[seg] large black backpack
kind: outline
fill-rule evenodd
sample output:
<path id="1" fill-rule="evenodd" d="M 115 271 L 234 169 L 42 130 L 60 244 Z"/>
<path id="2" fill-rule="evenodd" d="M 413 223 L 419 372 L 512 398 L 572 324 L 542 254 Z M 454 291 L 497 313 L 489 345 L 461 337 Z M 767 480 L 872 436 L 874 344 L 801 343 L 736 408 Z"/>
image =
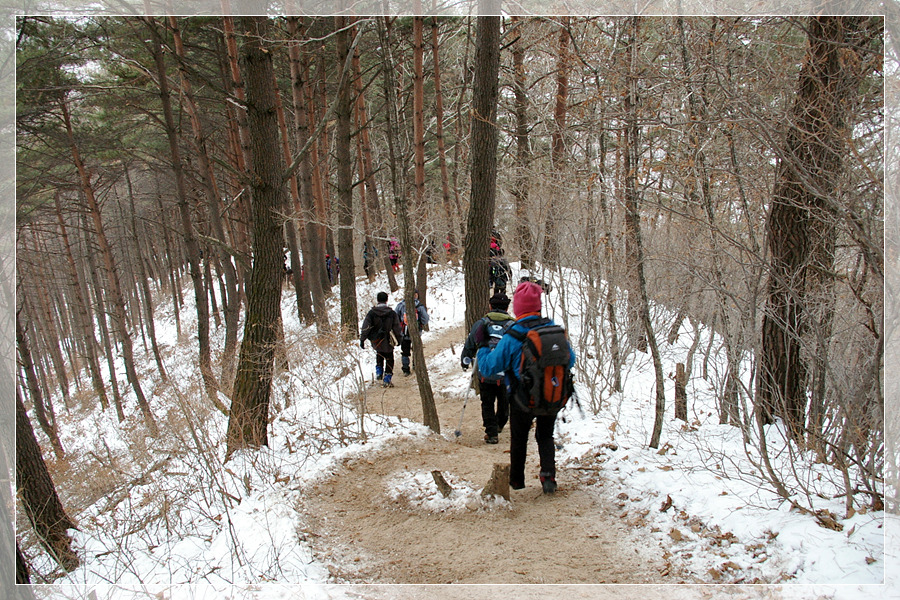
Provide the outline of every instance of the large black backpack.
<path id="1" fill-rule="evenodd" d="M 523 342 L 521 362 L 519 368 L 519 381 L 515 391 L 515 398 L 520 409 L 537 416 L 555 415 L 565 407 L 573 392 L 572 375 L 568 367 L 570 354 L 566 333 L 562 326 L 551 324 L 548 319 L 542 319 L 536 326 L 525 332 L 510 327 L 508 334 Z"/>

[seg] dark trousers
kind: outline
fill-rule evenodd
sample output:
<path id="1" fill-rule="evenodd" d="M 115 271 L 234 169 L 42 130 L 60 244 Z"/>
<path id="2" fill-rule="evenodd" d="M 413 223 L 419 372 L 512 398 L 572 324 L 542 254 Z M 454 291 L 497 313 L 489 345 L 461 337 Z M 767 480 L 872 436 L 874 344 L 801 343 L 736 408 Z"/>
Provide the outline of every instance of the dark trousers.
<path id="1" fill-rule="evenodd" d="M 553 437 L 556 416 L 535 416 L 521 411 L 513 404 L 510 408 L 509 422 L 510 426 L 510 485 L 517 486 L 523 486 L 525 482 L 525 467 L 528 436 L 532 422 L 536 422 L 535 434 L 540 460 L 540 470 L 542 474 L 555 478 L 555 448 Z"/>
<path id="2" fill-rule="evenodd" d="M 507 424 L 509 417 L 509 405 L 506 393 L 506 387 L 503 381 L 498 382 L 482 381 L 480 384 L 480 393 L 483 425 L 485 432 L 488 436 L 497 436 L 502 428 Z"/>
<path id="3" fill-rule="evenodd" d="M 401 350 L 401 360 L 402 370 L 407 373 L 410 369 L 411 345 L 411 338 L 404 336 L 401 340 L 400 346 Z"/>
<path id="4" fill-rule="evenodd" d="M 394 358 L 393 347 L 388 351 L 376 350 L 376 366 L 384 368 L 383 372 L 385 375 L 390 374 L 392 375 L 395 361 Z"/>

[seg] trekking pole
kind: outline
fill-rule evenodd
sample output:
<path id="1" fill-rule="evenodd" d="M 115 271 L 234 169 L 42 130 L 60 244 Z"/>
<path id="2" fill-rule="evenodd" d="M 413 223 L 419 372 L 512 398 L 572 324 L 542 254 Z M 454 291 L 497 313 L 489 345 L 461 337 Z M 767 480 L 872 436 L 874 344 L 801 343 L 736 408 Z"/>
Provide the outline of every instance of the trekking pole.
<path id="1" fill-rule="evenodd" d="M 461 436 L 461 429 L 463 421 L 464 415 L 468 400 L 471 394 L 472 388 L 470 383 L 468 390 L 464 399 L 464 402 L 460 417 L 459 425 L 455 431 L 454 434 L 457 438 Z"/>

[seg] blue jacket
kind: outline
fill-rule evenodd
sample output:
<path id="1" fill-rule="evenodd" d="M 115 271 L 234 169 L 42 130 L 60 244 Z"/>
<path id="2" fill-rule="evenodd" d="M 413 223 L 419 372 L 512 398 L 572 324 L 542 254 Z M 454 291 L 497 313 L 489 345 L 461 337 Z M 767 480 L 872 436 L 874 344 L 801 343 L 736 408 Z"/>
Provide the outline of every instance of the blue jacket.
<path id="1" fill-rule="evenodd" d="M 480 348 L 477 353 L 477 362 L 479 371 L 486 376 L 499 377 L 505 370 L 507 378 L 514 378 L 518 383 L 518 370 L 521 360 L 523 341 L 518 340 L 508 332 L 513 329 L 525 333 L 539 323 L 539 318 L 536 314 L 519 319 L 509 328 L 496 347 L 492 350 L 487 347 Z M 576 356 L 569 343 L 570 358 L 568 368 L 572 368 L 576 361 Z M 554 324 L 551 319 L 548 324 Z"/>

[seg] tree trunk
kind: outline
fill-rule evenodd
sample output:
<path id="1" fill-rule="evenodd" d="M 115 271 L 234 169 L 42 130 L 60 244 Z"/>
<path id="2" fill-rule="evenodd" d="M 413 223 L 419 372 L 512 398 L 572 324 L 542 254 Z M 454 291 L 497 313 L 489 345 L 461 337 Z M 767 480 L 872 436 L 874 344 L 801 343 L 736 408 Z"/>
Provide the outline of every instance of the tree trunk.
<path id="1" fill-rule="evenodd" d="M 528 105 L 525 63 L 525 51 L 521 38 L 521 30 L 524 24 L 518 17 L 512 17 L 513 29 L 513 47 L 514 107 L 516 127 L 515 132 L 516 143 L 515 176 L 513 195 L 515 199 L 516 230 L 520 248 L 521 268 L 532 269 L 534 264 L 534 242 L 528 215 L 531 210 L 528 203 L 529 193 L 529 166 L 530 160 L 529 137 Z"/>
<path id="2" fill-rule="evenodd" d="M 629 298 L 629 305 L 634 304 L 638 314 L 639 324 L 643 330 L 643 338 L 649 343 L 656 377 L 655 396 L 656 400 L 654 425 L 649 446 L 656 449 L 659 445 L 665 409 L 664 377 L 661 360 L 650 315 L 650 310 L 643 264 L 644 260 L 640 213 L 640 200 L 636 184 L 636 175 L 638 148 L 640 143 L 637 116 L 638 101 L 637 97 L 638 81 L 636 62 L 640 17 L 629 17 L 626 57 L 628 63 L 628 93 L 626 98 L 625 149 L 625 177 L 626 181 L 625 196 L 627 230 L 630 236 L 631 247 L 629 256 L 632 262 L 628 266 L 635 274 L 637 286 L 637 298 Z"/>
<path id="3" fill-rule="evenodd" d="M 277 329 L 280 322 L 280 304 L 282 273 L 282 221 L 278 211 L 285 204 L 286 192 L 282 177 L 284 166 L 281 153 L 270 143 L 279 136 L 272 83 L 274 75 L 271 44 L 268 40 L 269 20 L 265 17 L 243 17 L 242 23 L 249 34 L 244 41 L 241 55 L 247 86 L 248 127 L 251 145 L 253 260 L 247 294 L 247 313 L 226 438 L 226 456 L 230 458 L 237 449 L 267 445 L 267 427 Z"/>
<path id="4" fill-rule="evenodd" d="M 476 321 L 488 311 L 489 240 L 494 218 L 496 191 L 498 131 L 497 126 L 497 112 L 500 54 L 500 16 L 478 16 L 477 21 L 476 47 L 471 134 L 472 162 L 470 204 L 467 221 L 464 262 L 466 311 L 465 316 L 465 331 L 469 331 Z"/>
<path id="5" fill-rule="evenodd" d="M 350 41 L 351 31 L 347 26 L 346 17 L 335 17 L 335 25 L 338 30 L 336 35 L 337 63 L 341 71 L 336 109 L 337 121 L 335 141 L 337 165 L 338 215 L 339 226 L 338 237 L 338 253 L 340 260 L 340 281 L 341 329 L 346 340 L 358 339 L 358 312 L 356 292 L 356 279 L 355 256 L 353 249 L 353 163 L 351 159 L 352 142 L 351 138 L 352 100 L 349 74 L 343 68 L 350 56 Z"/>
<path id="6" fill-rule="evenodd" d="M 451 264 L 456 264 L 459 256 L 459 243 L 456 234 L 454 211 L 450 191 L 443 126 L 444 114 L 439 51 L 439 22 L 438 18 L 432 18 L 432 47 L 435 102 L 436 136 L 441 183 L 442 198 L 446 221 L 446 241 L 448 245 L 447 258 Z M 442 247 L 437 250 L 443 254 Z"/>
<path id="7" fill-rule="evenodd" d="M 389 17 L 385 17 L 385 26 L 379 28 L 382 42 L 384 82 L 386 101 L 387 129 L 388 145 L 394 185 L 400 241 L 403 248 L 410 248 L 411 242 L 408 201 L 406 191 L 400 181 L 405 178 L 397 175 L 395 166 L 397 159 L 397 147 L 396 133 L 399 119 L 396 96 L 396 88 L 393 77 L 394 69 L 391 48 Z M 404 290 L 404 299 L 408 316 L 407 323 L 413 351 L 413 363 L 422 404 L 424 424 L 435 432 L 440 434 L 440 424 L 429 376 L 427 370 L 418 322 L 414 316 L 416 312 L 414 293 L 414 267 L 412 259 L 409 255 L 403 263 L 405 285 Z"/>
<path id="8" fill-rule="evenodd" d="M 71 546 L 72 541 L 68 534 L 68 529 L 77 529 L 76 525 L 67 515 L 61 503 L 43 458 L 20 394 L 17 389 L 16 398 L 16 486 L 21 498 L 26 514 L 42 544 L 54 560 L 68 573 L 80 565 L 78 556 Z"/>
<path id="9" fill-rule="evenodd" d="M 810 264 L 816 237 L 829 227 L 837 204 L 837 186 L 847 148 L 849 112 L 862 80 L 861 59 L 852 43 L 863 22 L 861 17 L 811 17 L 809 21 L 807 55 L 800 72 L 792 113 L 792 121 L 781 152 L 768 222 L 768 244 L 771 258 L 766 307 L 763 320 L 761 359 L 758 372 L 759 404 L 763 423 L 771 423 L 775 414 L 785 419 L 795 440 L 802 440 L 806 412 L 808 368 L 802 352 L 802 340 L 807 331 L 806 318 Z"/>
<path id="10" fill-rule="evenodd" d="M 544 239 L 544 261 L 553 268 L 559 265 L 560 253 L 558 240 L 560 233 L 558 224 L 560 207 L 565 201 L 563 190 L 563 164 L 565 156 L 565 135 L 567 113 L 568 91 L 568 78 L 570 65 L 569 50 L 570 39 L 569 32 L 570 17 L 562 16 L 557 61 L 557 86 L 554 110 L 554 123 L 551 135 L 551 190 L 547 204 Z"/>

